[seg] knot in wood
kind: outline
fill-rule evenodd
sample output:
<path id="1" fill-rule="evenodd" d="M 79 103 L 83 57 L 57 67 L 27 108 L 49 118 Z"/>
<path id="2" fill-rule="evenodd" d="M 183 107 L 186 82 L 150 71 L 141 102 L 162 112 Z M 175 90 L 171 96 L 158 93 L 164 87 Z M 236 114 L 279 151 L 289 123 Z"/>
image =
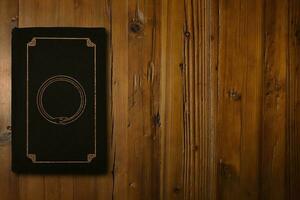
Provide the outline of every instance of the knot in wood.
<path id="1" fill-rule="evenodd" d="M 196 150 L 197 152 L 199 148 L 198 145 L 193 145 L 192 149 L 195 153 Z"/>
<path id="2" fill-rule="evenodd" d="M 15 16 L 11 18 L 12 23 L 13 22 L 18 20 L 18 16 Z"/>
<path id="3" fill-rule="evenodd" d="M 241 94 L 238 92 L 232 89 L 233 90 L 229 90 L 228 93 L 229 97 L 235 101 L 237 101 L 241 100 Z"/>
<path id="4" fill-rule="evenodd" d="M 5 144 L 9 142 L 10 142 L 11 138 L 11 132 L 2 132 L 4 133 L 0 133 L 0 145 Z"/>
<path id="5" fill-rule="evenodd" d="M 173 190 L 175 194 L 176 192 L 176 194 L 180 192 L 180 188 L 179 187 L 175 187 Z"/>
<path id="6" fill-rule="evenodd" d="M 232 179 L 237 176 L 236 173 L 236 172 L 233 166 L 229 164 L 224 163 L 223 160 L 221 160 L 219 161 L 220 169 L 220 173 L 223 178 L 228 179 Z"/>
<path id="7" fill-rule="evenodd" d="M 131 32 L 135 33 L 139 33 L 143 31 L 143 24 L 140 22 L 142 21 L 136 20 L 135 19 L 131 21 L 129 25 L 129 28 Z"/>
<path id="8" fill-rule="evenodd" d="M 185 68 L 185 64 L 184 63 L 180 63 L 179 65 L 181 72 L 183 72 Z"/>
<path id="9" fill-rule="evenodd" d="M 160 114 L 158 111 L 153 117 L 153 123 L 156 127 L 160 127 L 161 125 L 160 118 Z"/>
<path id="10" fill-rule="evenodd" d="M 191 32 L 186 31 L 184 34 L 184 36 L 188 39 L 189 39 L 191 34 L 189 33 Z"/>
<path id="11" fill-rule="evenodd" d="M 136 189 L 134 188 L 136 188 L 136 184 L 137 183 L 133 182 L 129 184 L 130 188 Z"/>

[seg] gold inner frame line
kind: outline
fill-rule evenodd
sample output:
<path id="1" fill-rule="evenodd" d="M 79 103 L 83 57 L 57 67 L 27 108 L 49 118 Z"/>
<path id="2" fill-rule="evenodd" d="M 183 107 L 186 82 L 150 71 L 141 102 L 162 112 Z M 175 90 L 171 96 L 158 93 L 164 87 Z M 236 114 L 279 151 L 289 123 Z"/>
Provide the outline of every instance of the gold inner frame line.
<path id="1" fill-rule="evenodd" d="M 96 53 L 97 49 L 96 44 L 91 41 L 90 38 L 86 38 L 60 37 L 33 37 L 31 41 L 27 43 L 26 52 L 27 56 L 26 65 L 26 156 L 34 163 L 88 163 L 92 162 L 93 159 L 96 158 L 97 150 L 96 125 L 96 88 L 97 84 L 96 81 Z M 87 160 L 85 161 L 79 160 L 81 161 L 41 161 L 37 160 L 36 155 L 37 154 L 29 153 L 29 113 L 28 115 L 29 108 L 29 104 L 28 97 L 29 91 L 28 87 L 29 83 L 29 47 L 33 47 L 37 46 L 37 40 L 44 40 L 48 40 L 86 40 L 86 43 L 87 47 L 91 47 L 94 48 L 94 153 L 90 154 L 87 155 Z"/>

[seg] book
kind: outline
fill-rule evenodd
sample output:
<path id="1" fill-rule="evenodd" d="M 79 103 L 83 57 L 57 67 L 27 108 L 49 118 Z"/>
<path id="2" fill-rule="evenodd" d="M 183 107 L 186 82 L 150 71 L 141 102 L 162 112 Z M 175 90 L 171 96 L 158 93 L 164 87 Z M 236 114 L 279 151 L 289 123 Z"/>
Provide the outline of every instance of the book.
<path id="1" fill-rule="evenodd" d="M 12 171 L 19 173 L 75 173 L 84 174 L 105 173 L 107 164 L 107 127 L 106 60 L 107 42 L 105 28 L 44 28 L 15 28 L 12 32 Z"/>

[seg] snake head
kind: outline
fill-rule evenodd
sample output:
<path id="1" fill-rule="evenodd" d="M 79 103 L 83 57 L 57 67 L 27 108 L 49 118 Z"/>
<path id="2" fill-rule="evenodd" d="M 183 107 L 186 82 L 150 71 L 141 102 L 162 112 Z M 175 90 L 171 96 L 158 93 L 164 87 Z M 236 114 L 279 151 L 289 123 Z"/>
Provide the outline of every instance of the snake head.
<path id="1" fill-rule="evenodd" d="M 63 125 L 67 123 L 66 122 L 70 119 L 67 117 L 57 117 L 53 119 L 55 120 L 54 121 L 58 124 L 59 124 Z"/>

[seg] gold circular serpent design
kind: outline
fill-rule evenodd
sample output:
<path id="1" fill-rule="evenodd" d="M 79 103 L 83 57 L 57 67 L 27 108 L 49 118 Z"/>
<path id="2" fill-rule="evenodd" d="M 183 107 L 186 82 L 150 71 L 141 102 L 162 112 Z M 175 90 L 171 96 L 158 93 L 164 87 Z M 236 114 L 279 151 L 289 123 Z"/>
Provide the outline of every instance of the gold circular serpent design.
<path id="1" fill-rule="evenodd" d="M 61 125 L 65 125 L 73 122 L 77 120 L 82 114 L 85 108 L 86 104 L 86 95 L 84 90 L 80 83 L 75 79 L 69 76 L 62 75 L 58 75 L 50 78 L 45 81 L 40 87 L 37 94 L 37 107 L 41 115 L 47 120 L 52 123 Z M 74 86 L 80 95 L 81 102 L 77 110 L 72 116 L 68 117 L 66 116 L 54 117 L 48 114 L 45 109 L 43 103 L 43 95 L 48 86 L 56 82 L 65 82 L 69 83 Z"/>

